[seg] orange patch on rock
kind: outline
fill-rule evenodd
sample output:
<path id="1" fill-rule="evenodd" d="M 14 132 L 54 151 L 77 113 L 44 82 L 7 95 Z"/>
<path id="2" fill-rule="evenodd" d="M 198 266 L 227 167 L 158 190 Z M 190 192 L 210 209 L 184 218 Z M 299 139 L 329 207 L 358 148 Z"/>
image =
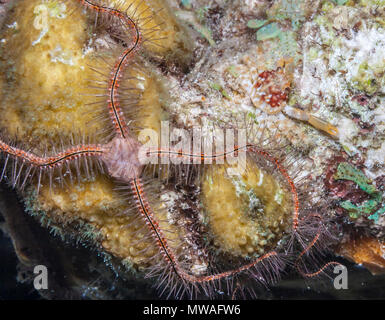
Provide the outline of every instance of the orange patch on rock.
<path id="1" fill-rule="evenodd" d="M 337 251 L 337 253 L 354 262 L 358 264 L 362 264 L 364 266 L 374 275 L 381 274 L 385 274 L 385 243 L 378 240 L 378 239 L 367 237 L 359 237 L 350 239 L 348 242 L 342 244 Z"/>

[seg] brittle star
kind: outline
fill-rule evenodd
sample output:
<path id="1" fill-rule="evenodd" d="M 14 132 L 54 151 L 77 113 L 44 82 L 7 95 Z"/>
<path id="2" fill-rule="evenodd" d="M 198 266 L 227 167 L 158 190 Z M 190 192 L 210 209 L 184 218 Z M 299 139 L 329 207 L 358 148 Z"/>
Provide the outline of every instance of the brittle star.
<path id="1" fill-rule="evenodd" d="M 150 41 L 139 27 L 137 22 L 125 12 L 113 7 L 87 0 L 72 0 L 99 14 L 115 17 L 122 24 L 124 31 L 128 33 L 128 37 L 123 37 L 127 42 L 127 47 L 119 57 L 111 73 L 108 83 L 106 104 L 114 130 L 114 137 L 106 144 L 82 144 L 70 147 L 56 154 L 40 156 L 12 145 L 7 139 L 0 140 L 0 149 L 1 155 L 5 156 L 5 162 L 0 178 L 0 182 L 6 175 L 10 159 L 14 161 L 10 182 L 13 187 L 24 188 L 27 182 L 37 176 L 37 192 L 39 193 L 42 176 L 48 172 L 51 187 L 54 174 L 58 172 L 62 176 L 62 167 L 66 166 L 72 180 L 71 163 L 74 163 L 79 176 L 79 160 L 82 159 L 87 172 L 90 164 L 88 159 L 96 159 L 100 169 L 105 168 L 110 176 L 129 186 L 136 208 L 148 226 L 163 258 L 160 262 L 163 266 L 159 287 L 164 283 L 170 294 L 182 298 L 186 293 L 191 296 L 202 289 L 206 295 L 212 296 L 215 288 L 220 286 L 222 280 L 233 281 L 236 276 L 248 272 L 251 277 L 263 282 L 261 275 L 265 272 L 273 279 L 278 276 L 284 266 L 279 252 L 272 250 L 242 265 L 231 270 L 203 275 L 190 272 L 184 268 L 183 264 L 173 249 L 159 224 L 147 199 L 142 180 L 144 172 L 144 166 L 139 154 L 142 146 L 130 132 L 129 123 L 126 119 L 119 100 L 119 85 L 124 73 L 125 67 L 131 62 L 133 57 L 140 49 L 144 41 Z M 329 266 L 338 263 L 330 262 L 316 272 L 310 273 L 304 272 L 300 265 L 303 256 L 307 254 L 318 242 L 324 231 L 321 217 L 317 214 L 300 217 L 300 199 L 296 185 L 286 169 L 282 161 L 262 148 L 252 143 L 247 143 L 242 146 L 236 146 L 231 150 L 213 155 L 188 153 L 181 150 L 167 149 L 156 149 L 147 151 L 146 155 L 160 158 L 169 157 L 176 157 L 195 164 L 198 158 L 203 165 L 207 158 L 218 160 L 242 151 L 257 155 L 270 163 L 283 178 L 289 187 L 292 198 L 292 239 L 298 239 L 303 248 L 296 261 L 297 270 L 305 276 L 312 277 L 317 276 Z M 301 230 L 305 229 L 311 218 L 315 218 L 318 228 L 316 232 L 312 234 L 310 243 L 306 245 Z M 285 254 L 287 256 L 291 253 L 292 243 Z M 135 16 L 139 4 L 133 11 Z"/>

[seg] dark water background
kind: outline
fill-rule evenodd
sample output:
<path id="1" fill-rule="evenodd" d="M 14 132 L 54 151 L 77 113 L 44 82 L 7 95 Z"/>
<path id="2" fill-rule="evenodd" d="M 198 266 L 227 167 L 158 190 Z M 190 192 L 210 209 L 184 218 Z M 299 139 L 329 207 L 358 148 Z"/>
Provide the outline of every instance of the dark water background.
<path id="1" fill-rule="evenodd" d="M 331 280 L 323 280 L 316 284 L 312 283 L 307 283 L 301 278 L 293 276 L 283 280 L 278 285 L 271 288 L 265 296 L 261 296 L 261 298 L 274 299 L 385 299 L 385 275 L 373 276 L 365 268 L 354 265 L 346 261 L 343 261 L 348 268 L 348 290 L 335 290 Z M 0 237 L 0 300 L 37 300 L 42 298 L 39 294 L 33 287 L 32 283 L 21 283 L 17 280 L 18 260 L 15 253 L 10 239 L 1 232 Z"/>

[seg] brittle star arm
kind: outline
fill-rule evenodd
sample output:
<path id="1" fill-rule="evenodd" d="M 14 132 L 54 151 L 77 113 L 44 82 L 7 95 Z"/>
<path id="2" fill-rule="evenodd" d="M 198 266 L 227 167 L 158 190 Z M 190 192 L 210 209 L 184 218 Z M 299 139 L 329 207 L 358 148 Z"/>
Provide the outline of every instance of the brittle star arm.
<path id="1" fill-rule="evenodd" d="M 136 178 L 131 181 L 131 189 L 132 191 L 139 210 L 142 216 L 145 220 L 159 247 L 159 248 L 165 259 L 170 265 L 174 272 L 183 280 L 190 283 L 202 283 L 214 281 L 226 278 L 252 268 L 262 261 L 269 258 L 277 256 L 276 251 L 271 251 L 247 264 L 235 269 L 219 273 L 202 276 L 198 276 L 190 274 L 181 266 L 173 251 L 168 244 L 168 242 L 155 218 L 151 208 L 148 202 L 141 182 L 139 178 Z"/>
<path id="2" fill-rule="evenodd" d="M 99 157 L 105 153 L 103 146 L 94 144 L 92 145 L 85 145 L 73 146 L 56 154 L 45 156 L 39 156 L 31 152 L 12 146 L 1 140 L 0 141 L 0 154 L 5 155 L 5 162 L 1 172 L 0 181 L 4 178 L 9 160 L 11 158 L 22 162 L 22 165 L 18 171 L 18 173 L 14 172 L 13 181 L 14 186 L 18 183 L 19 177 L 24 165 L 28 165 L 27 173 L 22 185 L 23 187 L 29 175 L 29 172 L 34 168 L 40 169 L 39 181 L 38 188 L 40 185 L 40 180 L 41 174 L 44 170 L 53 169 L 64 164 L 76 159 L 93 156 Z"/>
<path id="3" fill-rule="evenodd" d="M 145 191 L 139 178 L 136 178 L 131 181 L 131 190 L 137 204 L 138 209 L 140 213 L 145 220 L 163 255 L 165 260 L 169 263 L 175 273 L 184 280 L 190 283 L 202 283 L 214 281 L 229 277 L 250 269 L 266 259 L 277 257 L 277 251 L 271 251 L 256 259 L 238 268 L 220 273 L 202 276 L 198 276 L 190 274 L 180 265 L 173 251 L 168 244 L 166 239 L 158 223 L 146 198 Z M 228 155 L 245 150 L 259 154 L 266 158 L 274 164 L 279 172 L 283 175 L 290 187 L 293 198 L 294 207 L 293 210 L 293 221 L 292 226 L 293 236 L 300 236 L 298 232 L 299 220 L 299 203 L 297 191 L 293 181 L 286 170 L 277 158 L 274 157 L 267 152 L 254 146 L 256 145 L 249 144 L 243 147 L 236 147 L 231 151 L 218 154 L 210 155 L 209 158 L 222 158 Z M 297 269 L 301 275 L 308 278 L 318 276 L 327 268 L 334 265 L 340 265 L 340 262 L 332 261 L 327 263 L 314 272 L 310 273 L 303 271 L 300 266 L 300 262 L 305 254 L 306 254 L 315 246 L 321 235 L 321 228 L 322 224 L 320 224 L 319 230 L 310 243 L 306 245 L 297 258 L 295 264 Z M 180 150 L 164 150 L 158 149 L 146 152 L 148 155 L 155 154 L 160 157 L 169 156 L 187 158 L 187 160 L 191 160 L 197 157 L 204 161 L 208 155 L 200 154 L 186 153 Z M 312 214 L 301 220 L 314 216 L 321 221 L 321 216 Z"/>
<path id="4" fill-rule="evenodd" d="M 312 272 L 305 271 L 301 265 L 301 262 L 303 262 L 304 256 L 311 251 L 311 249 L 315 247 L 317 243 L 320 239 L 322 232 L 322 228 L 324 228 L 322 221 L 322 217 L 318 214 L 310 214 L 302 219 L 303 221 L 311 218 L 315 218 L 318 220 L 319 224 L 317 231 L 312 240 L 304 248 L 298 256 L 295 262 L 295 266 L 298 272 L 303 276 L 307 278 L 312 278 L 316 277 L 326 270 L 328 267 L 332 266 L 343 265 L 336 261 L 330 261 L 325 264 L 317 269 L 316 271 Z"/>
<path id="5" fill-rule="evenodd" d="M 130 34 L 128 46 L 119 57 L 113 68 L 109 81 L 108 90 L 108 98 L 107 103 L 108 109 L 115 131 L 120 138 L 127 138 L 128 134 L 128 123 L 125 118 L 119 99 L 118 89 L 120 85 L 120 81 L 123 76 L 124 70 L 125 68 L 132 59 L 139 48 L 142 41 L 142 36 L 137 23 L 123 11 L 110 7 L 100 5 L 88 0 L 76 0 L 87 8 L 98 13 L 104 13 L 115 17 L 120 20 L 126 32 Z"/>
<path id="6" fill-rule="evenodd" d="M 130 186 L 139 211 L 142 216 L 145 220 L 165 259 L 169 264 L 177 275 L 184 280 L 190 283 L 205 283 L 218 280 L 232 276 L 244 271 L 248 270 L 257 265 L 265 259 L 277 257 L 277 251 L 271 251 L 257 258 L 250 262 L 232 270 L 214 274 L 202 276 L 193 275 L 186 272 L 180 264 L 173 251 L 168 244 L 167 240 L 162 231 L 158 223 L 146 198 L 145 191 L 139 178 L 134 178 L 131 182 Z M 221 153 L 210 155 L 202 154 L 186 153 L 181 150 L 174 150 L 170 149 L 166 150 L 158 149 L 147 151 L 147 156 L 155 155 L 159 157 L 173 157 L 184 158 L 190 161 L 198 158 L 203 162 L 207 159 L 222 159 L 228 156 L 236 154 L 243 151 L 256 153 L 262 156 L 274 164 L 279 172 L 284 176 L 288 183 L 292 193 L 294 206 L 293 219 L 293 231 L 296 232 L 298 225 L 298 221 L 299 203 L 297 191 L 293 181 L 290 177 L 288 173 L 279 160 L 268 153 L 252 144 L 248 144 L 242 147 L 237 146 L 232 150 Z"/>
<path id="7" fill-rule="evenodd" d="M 232 150 L 216 154 L 207 155 L 203 153 L 198 154 L 190 153 L 186 153 L 181 150 L 175 150 L 171 149 L 165 150 L 160 149 L 152 150 L 147 151 L 146 155 L 150 157 L 154 155 L 158 156 L 159 158 L 164 157 L 170 157 L 183 158 L 187 161 L 189 161 L 185 163 L 195 163 L 193 159 L 199 159 L 204 164 L 206 159 L 213 160 L 223 159 L 228 156 L 232 156 L 237 154 L 240 152 L 247 152 L 256 153 L 262 156 L 274 164 L 276 168 L 282 175 L 285 179 L 289 186 L 292 195 L 294 207 L 293 218 L 293 231 L 296 232 L 298 227 L 299 207 L 299 199 L 297 189 L 293 180 L 287 171 L 278 159 L 273 156 L 267 152 L 259 148 L 255 145 L 251 144 L 248 144 L 244 146 L 237 146 Z"/>

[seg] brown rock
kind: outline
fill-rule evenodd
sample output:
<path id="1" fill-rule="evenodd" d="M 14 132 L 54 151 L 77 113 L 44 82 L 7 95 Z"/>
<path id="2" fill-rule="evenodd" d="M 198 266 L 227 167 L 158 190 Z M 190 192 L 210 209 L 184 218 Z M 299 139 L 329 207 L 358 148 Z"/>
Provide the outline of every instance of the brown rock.
<path id="1" fill-rule="evenodd" d="M 356 237 L 352 238 L 347 242 L 342 244 L 337 251 L 337 253 L 354 262 L 358 264 L 361 264 L 367 268 L 373 275 L 384 274 L 385 272 L 385 243 L 375 238 L 361 236 L 363 237 Z"/>

